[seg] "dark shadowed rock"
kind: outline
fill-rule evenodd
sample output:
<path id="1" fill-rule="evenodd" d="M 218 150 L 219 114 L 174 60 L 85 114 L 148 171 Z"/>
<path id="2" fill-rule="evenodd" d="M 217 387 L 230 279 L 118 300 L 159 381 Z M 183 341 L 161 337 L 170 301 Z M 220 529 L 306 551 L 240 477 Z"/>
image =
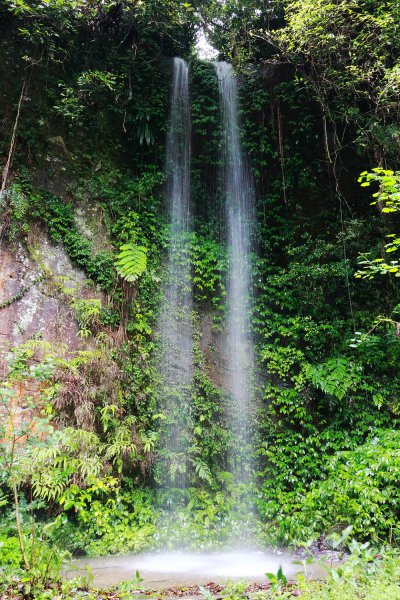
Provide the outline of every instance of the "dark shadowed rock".
<path id="1" fill-rule="evenodd" d="M 290 81 L 294 77 L 295 71 L 295 66 L 289 62 L 277 61 L 264 61 L 259 67 L 259 73 L 261 77 L 265 80 L 268 85 L 272 87 L 286 81 Z"/>

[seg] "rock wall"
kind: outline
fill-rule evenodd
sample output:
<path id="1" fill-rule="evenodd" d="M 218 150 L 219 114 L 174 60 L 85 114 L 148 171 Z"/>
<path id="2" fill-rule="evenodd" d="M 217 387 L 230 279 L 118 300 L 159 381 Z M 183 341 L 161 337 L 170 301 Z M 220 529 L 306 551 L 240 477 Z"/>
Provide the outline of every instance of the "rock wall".
<path id="1" fill-rule="evenodd" d="M 99 297 L 98 293 L 88 287 L 84 273 L 75 268 L 61 245 L 52 244 L 45 232 L 35 225 L 30 231 L 25 242 L 10 243 L 2 242 L 0 254 L 0 373 L 4 374 L 6 366 L 5 358 L 8 350 L 30 339 L 38 339 L 50 342 L 58 347 L 65 354 L 83 347 L 84 342 L 78 336 L 79 327 L 70 304 L 71 297 L 63 290 L 74 290 L 74 295 L 80 297 Z"/>

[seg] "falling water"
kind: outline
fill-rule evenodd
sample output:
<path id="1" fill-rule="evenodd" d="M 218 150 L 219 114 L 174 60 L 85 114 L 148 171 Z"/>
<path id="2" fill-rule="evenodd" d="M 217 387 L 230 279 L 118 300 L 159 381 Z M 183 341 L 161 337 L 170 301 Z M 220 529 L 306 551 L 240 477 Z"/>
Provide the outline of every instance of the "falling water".
<path id="1" fill-rule="evenodd" d="M 223 133 L 222 147 L 223 177 L 223 191 L 225 199 L 229 263 L 228 282 L 228 304 L 226 349 L 227 373 L 227 385 L 233 401 L 228 410 L 228 416 L 235 439 L 235 449 L 232 454 L 233 472 L 236 482 L 247 483 L 251 481 L 252 462 L 251 458 L 251 416 L 252 402 L 251 383 L 253 368 L 253 343 L 250 331 L 250 314 L 249 299 L 251 291 L 250 232 L 254 208 L 254 191 L 251 174 L 247 158 L 241 144 L 240 131 L 237 82 L 231 65 L 225 62 L 215 62 L 215 67 L 219 84 Z"/>
<path id="2" fill-rule="evenodd" d="M 185 476 L 189 443 L 190 395 L 193 376 L 193 341 L 191 317 L 192 309 L 192 291 L 189 252 L 191 220 L 190 199 L 190 138 L 191 132 L 189 94 L 189 69 L 187 63 L 179 58 L 174 58 L 171 104 L 166 153 L 168 213 L 171 225 L 171 230 L 163 307 L 162 305 L 159 327 L 161 342 L 161 356 L 160 365 L 161 383 L 160 394 L 162 410 L 168 420 L 163 442 L 163 452 L 167 459 L 168 474 L 163 473 L 163 480 L 170 480 L 178 487 L 184 488 L 186 484 Z"/>

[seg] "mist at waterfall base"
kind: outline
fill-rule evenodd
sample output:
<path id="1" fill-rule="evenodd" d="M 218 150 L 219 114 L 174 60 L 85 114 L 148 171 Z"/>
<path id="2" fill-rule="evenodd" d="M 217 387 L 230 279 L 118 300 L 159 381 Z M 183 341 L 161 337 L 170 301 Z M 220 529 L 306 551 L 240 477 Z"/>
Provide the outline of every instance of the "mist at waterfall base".
<path id="1" fill-rule="evenodd" d="M 82 559 L 71 565 L 65 576 L 72 578 L 85 572 L 86 566 L 90 567 L 94 585 L 100 587 L 107 587 L 134 578 L 137 570 L 143 580 L 139 587 L 144 590 L 159 590 L 171 587 L 197 585 L 207 585 L 210 581 L 223 584 L 243 580 L 249 582 L 267 582 L 266 572 L 276 573 L 280 566 L 288 579 L 295 579 L 296 574 L 304 570 L 289 554 L 281 554 L 265 552 L 241 551 L 199 553 L 179 552 L 175 551 L 146 554 L 128 557 L 107 557 L 88 559 Z M 316 564 L 307 567 L 307 577 L 319 577 L 323 575 L 322 571 Z"/>
<path id="2" fill-rule="evenodd" d="M 298 559 L 288 554 L 281 553 L 246 551 L 215 552 L 203 553 L 179 552 L 175 551 L 146 554 L 135 556 L 115 556 L 77 560 L 64 574 L 70 579 L 86 573 L 88 566 L 93 577 L 93 585 L 100 587 L 108 587 L 134 578 L 137 570 L 142 578 L 139 587 L 143 590 L 159 590 L 194 585 L 205 586 L 211 581 L 215 583 L 225 584 L 237 581 L 264 583 L 268 581 L 266 573 L 276 573 L 280 566 L 288 580 L 296 580 L 297 573 L 304 573 L 304 567 L 298 564 Z M 323 578 L 323 569 L 316 564 L 307 566 L 307 578 Z"/>

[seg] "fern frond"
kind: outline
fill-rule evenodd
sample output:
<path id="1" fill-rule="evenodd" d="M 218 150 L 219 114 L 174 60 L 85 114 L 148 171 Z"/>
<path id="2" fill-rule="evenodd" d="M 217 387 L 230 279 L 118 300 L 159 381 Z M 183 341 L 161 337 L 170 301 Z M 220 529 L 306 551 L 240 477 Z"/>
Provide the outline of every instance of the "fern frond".
<path id="1" fill-rule="evenodd" d="M 137 246 L 131 243 L 127 243 L 122 246 L 116 260 L 115 266 L 117 271 L 122 278 L 131 283 L 137 280 L 140 275 L 146 270 L 147 264 L 147 248 L 143 246 Z"/>

